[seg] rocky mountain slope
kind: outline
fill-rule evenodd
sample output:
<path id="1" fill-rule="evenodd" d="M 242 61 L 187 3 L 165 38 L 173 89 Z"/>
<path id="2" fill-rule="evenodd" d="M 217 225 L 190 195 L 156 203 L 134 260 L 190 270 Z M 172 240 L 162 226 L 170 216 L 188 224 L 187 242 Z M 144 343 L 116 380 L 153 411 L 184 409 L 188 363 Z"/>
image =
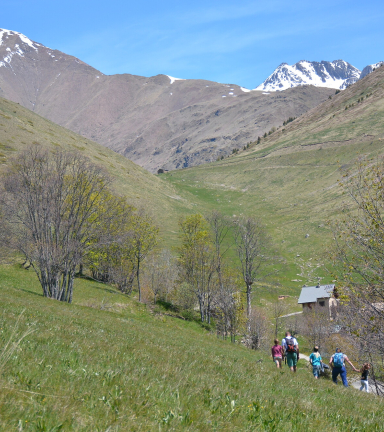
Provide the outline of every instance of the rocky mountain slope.
<path id="1" fill-rule="evenodd" d="M 297 117 L 328 98 L 334 91 L 324 88 L 308 87 L 291 89 L 281 94 L 264 94 L 260 91 L 250 91 L 237 85 L 223 84 L 201 80 L 178 80 L 163 74 L 150 78 L 126 74 L 107 76 L 76 58 L 46 47 L 17 32 L 0 30 L 0 96 L 14 101 L 56 123 L 112 149 L 153 172 L 160 168 L 173 169 L 214 161 L 219 157 L 231 153 L 233 148 L 240 148 L 291 117 Z"/>
<path id="2" fill-rule="evenodd" d="M 363 78 L 367 75 L 373 72 L 374 71 L 379 67 L 381 67 L 384 63 L 383 61 L 380 61 L 380 62 L 370 65 L 366 66 L 362 71 L 360 77 L 361 80 Z"/>

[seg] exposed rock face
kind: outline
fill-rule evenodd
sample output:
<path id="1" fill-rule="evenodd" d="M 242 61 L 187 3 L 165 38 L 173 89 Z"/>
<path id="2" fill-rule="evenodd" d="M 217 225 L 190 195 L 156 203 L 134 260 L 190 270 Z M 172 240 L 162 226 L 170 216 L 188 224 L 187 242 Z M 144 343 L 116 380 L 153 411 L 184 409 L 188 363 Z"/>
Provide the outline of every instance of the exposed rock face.
<path id="1" fill-rule="evenodd" d="M 240 148 L 291 117 L 297 117 L 327 99 L 333 90 L 311 86 L 293 88 L 283 92 L 268 94 L 258 91 L 249 91 L 238 86 L 201 80 L 180 80 L 164 75 L 149 78 L 127 74 L 107 76 L 76 58 L 41 45 L 16 32 L 0 30 L 0 96 L 19 103 L 46 118 L 110 148 L 120 153 L 154 173 L 160 168 L 171 169 L 186 167 L 216 160 L 219 156 L 230 154 L 233 148 Z"/>
<path id="2" fill-rule="evenodd" d="M 367 75 L 371 73 L 376 69 L 381 66 L 384 65 L 384 61 L 380 61 L 380 62 L 370 65 L 366 66 L 362 71 L 360 77 L 360 79 L 364 78 Z"/>

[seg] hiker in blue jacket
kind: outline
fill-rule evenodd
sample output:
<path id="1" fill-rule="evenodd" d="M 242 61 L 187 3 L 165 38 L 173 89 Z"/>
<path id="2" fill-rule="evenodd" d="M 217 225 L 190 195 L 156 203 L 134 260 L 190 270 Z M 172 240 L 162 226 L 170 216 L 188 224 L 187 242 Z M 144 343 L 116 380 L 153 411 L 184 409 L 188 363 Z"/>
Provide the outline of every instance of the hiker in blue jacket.
<path id="1" fill-rule="evenodd" d="M 351 362 L 346 355 L 341 352 L 340 348 L 336 348 L 336 353 L 331 356 L 329 363 L 332 369 L 332 379 L 335 384 L 337 384 L 337 378 L 339 374 L 345 387 L 348 387 L 347 375 L 347 371 L 345 366 L 345 362 L 349 363 L 355 372 L 360 372 L 354 366 Z"/>
<path id="2" fill-rule="evenodd" d="M 322 364 L 322 359 L 320 353 L 318 352 L 319 350 L 318 346 L 314 346 L 313 352 L 311 353 L 309 357 L 309 361 L 313 368 L 313 374 L 316 380 L 319 378 Z"/>

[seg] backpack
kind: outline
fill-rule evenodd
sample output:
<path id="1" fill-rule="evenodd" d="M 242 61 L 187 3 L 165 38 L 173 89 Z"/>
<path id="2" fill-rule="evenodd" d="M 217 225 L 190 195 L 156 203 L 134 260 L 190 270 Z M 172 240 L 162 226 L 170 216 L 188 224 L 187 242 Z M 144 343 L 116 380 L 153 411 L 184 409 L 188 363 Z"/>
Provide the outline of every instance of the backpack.
<path id="1" fill-rule="evenodd" d="M 296 345 L 294 343 L 294 339 L 292 336 L 290 339 L 286 338 L 286 343 L 287 347 L 286 351 L 292 353 L 296 353 Z"/>
<path id="2" fill-rule="evenodd" d="M 335 353 L 333 357 L 333 361 L 334 367 L 343 367 L 344 363 L 344 357 L 343 353 L 339 352 L 337 353 Z"/>

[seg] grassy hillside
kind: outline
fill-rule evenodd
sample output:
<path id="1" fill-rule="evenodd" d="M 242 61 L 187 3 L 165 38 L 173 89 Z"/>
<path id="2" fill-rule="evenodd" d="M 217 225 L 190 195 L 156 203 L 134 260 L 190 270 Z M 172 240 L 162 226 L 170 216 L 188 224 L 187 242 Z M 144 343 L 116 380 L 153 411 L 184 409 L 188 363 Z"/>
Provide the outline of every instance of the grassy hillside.
<path id="1" fill-rule="evenodd" d="M 144 206 L 156 219 L 168 241 L 172 241 L 179 214 L 191 207 L 187 201 L 177 196 L 173 186 L 164 182 L 162 178 L 153 175 L 124 157 L 98 144 L 78 135 L 43 118 L 15 103 L 0 98 L 0 168 L 6 164 L 8 159 L 29 145 L 36 144 L 49 148 L 53 151 L 57 149 L 80 151 L 87 156 L 95 163 L 104 167 L 115 180 L 114 187 L 118 193 L 127 197 L 128 201 L 137 206 Z"/>
<path id="2" fill-rule="evenodd" d="M 266 225 L 287 265 L 279 266 L 280 272 L 275 281 L 283 286 L 282 291 L 298 293 L 302 283 L 308 283 L 308 274 L 315 268 L 323 263 L 323 253 L 327 250 L 330 237 L 326 222 L 337 214 L 341 199 L 341 192 L 337 182 L 340 177 L 340 167 L 349 167 L 359 155 L 371 156 L 383 153 L 384 133 L 384 124 L 381 120 L 384 113 L 384 68 L 379 68 L 373 73 L 267 137 L 247 150 L 218 162 L 193 168 L 170 172 L 166 175 L 154 176 L 121 156 L 97 144 L 56 125 L 13 103 L 0 98 L 0 157 L 4 164 L 10 156 L 28 144 L 35 143 L 52 148 L 75 149 L 85 153 L 94 161 L 105 167 L 116 178 L 115 185 L 118 192 L 127 196 L 130 202 L 147 207 L 161 226 L 166 245 L 174 245 L 177 241 L 178 217 L 196 212 L 206 213 L 213 209 L 218 209 L 230 216 L 244 214 L 260 217 Z"/>
<path id="3" fill-rule="evenodd" d="M 273 431 L 281 428 L 287 431 L 317 430 L 340 431 L 381 431 L 384 418 L 381 400 L 374 396 L 360 393 L 352 388 L 336 387 L 328 380 L 315 381 L 302 359 L 296 375 L 291 374 L 286 366 L 281 372 L 276 370 L 268 354 L 252 351 L 216 338 L 193 323 L 150 312 L 144 305 L 140 305 L 105 285 L 82 280 L 78 284 L 74 304 L 70 305 L 42 298 L 34 273 L 17 267 L 1 266 L 0 271 L 0 337 L 2 349 L 13 331 L 17 317 L 24 310 L 17 332 L 20 336 L 24 330 L 31 328 L 35 331 L 23 340 L 0 372 L 0 429 L 6 431 L 145 431 L 174 430 L 197 431 Z"/>
<path id="4" fill-rule="evenodd" d="M 257 216 L 263 220 L 287 262 L 287 267 L 281 270 L 279 282 L 297 289 L 308 281 L 307 272 L 323 262 L 322 254 L 327 250 L 330 234 L 326 222 L 337 215 L 343 197 L 337 181 L 341 176 L 340 168 L 350 167 L 359 156 L 374 157 L 384 152 L 384 66 L 299 118 L 278 130 L 247 150 L 216 163 L 169 173 L 165 177 L 169 183 L 175 187 L 180 195 L 188 194 L 196 209 L 207 209 L 218 208 L 230 215 L 244 214 Z"/>

